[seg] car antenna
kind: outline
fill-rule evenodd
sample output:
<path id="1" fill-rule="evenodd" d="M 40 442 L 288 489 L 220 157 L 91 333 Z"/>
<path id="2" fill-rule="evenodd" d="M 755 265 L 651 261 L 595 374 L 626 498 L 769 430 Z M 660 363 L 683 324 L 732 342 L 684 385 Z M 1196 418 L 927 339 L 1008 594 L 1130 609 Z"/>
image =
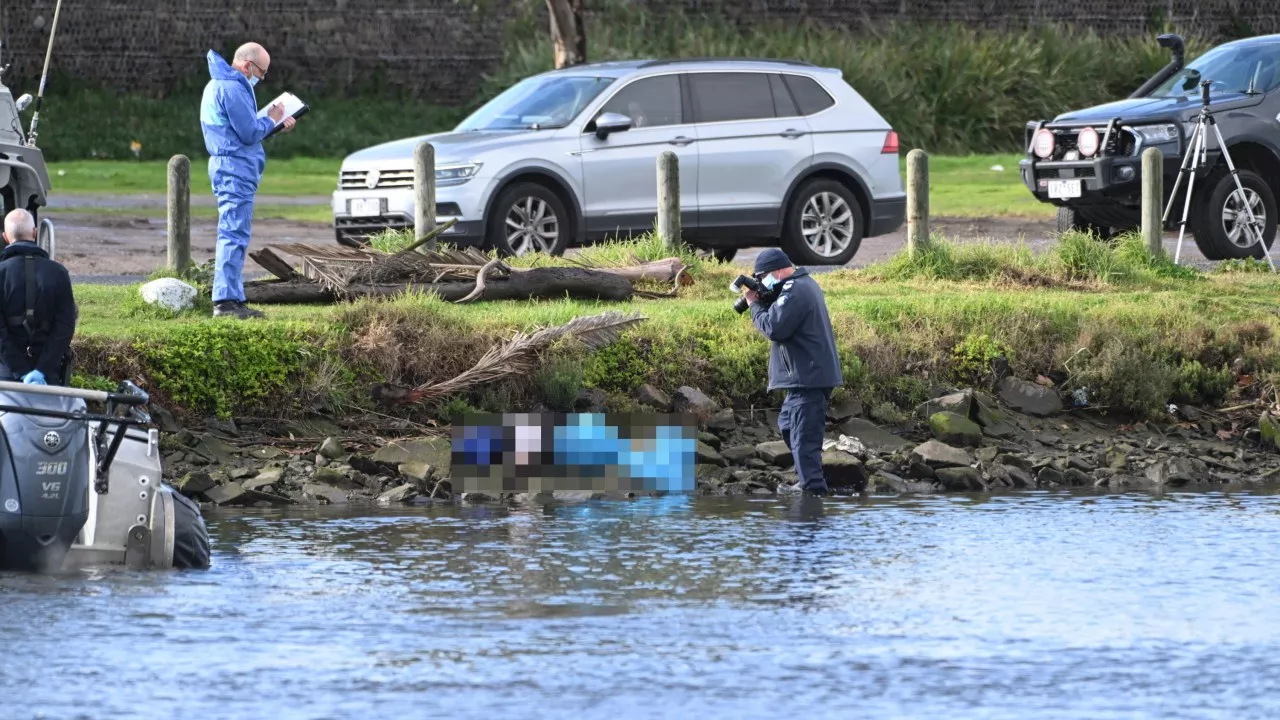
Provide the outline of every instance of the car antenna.
<path id="1" fill-rule="evenodd" d="M 36 147 L 38 128 L 39 115 L 47 80 L 56 31 L 59 19 L 62 0 L 57 0 L 46 55 L 44 66 L 36 100 L 35 107 L 28 136 L 28 146 Z"/>

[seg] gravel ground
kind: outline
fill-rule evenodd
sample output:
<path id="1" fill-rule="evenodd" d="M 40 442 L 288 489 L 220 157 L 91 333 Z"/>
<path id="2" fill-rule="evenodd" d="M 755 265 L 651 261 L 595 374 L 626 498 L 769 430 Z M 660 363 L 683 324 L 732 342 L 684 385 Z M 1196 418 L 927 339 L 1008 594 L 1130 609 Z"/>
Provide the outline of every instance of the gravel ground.
<path id="1" fill-rule="evenodd" d="M 130 283 L 148 274 L 166 262 L 165 220 L 124 214 L 94 215 L 78 211 L 90 207 L 128 207 L 151 208 L 163 203 L 163 198 L 148 196 L 79 196 L 61 198 L 44 214 L 55 222 L 58 258 L 79 282 Z M 944 218 L 934 218 L 931 226 L 957 241 L 988 240 L 1028 243 L 1034 250 L 1042 250 L 1052 242 L 1054 223 L 1050 220 L 1003 218 Z M 263 219 L 255 222 L 252 249 L 274 243 L 302 243 L 330 246 L 335 244 L 332 230 L 327 224 Z M 849 267 L 858 267 L 884 259 L 901 250 L 905 242 L 905 228 L 895 233 L 865 240 Z M 198 264 L 214 257 L 216 221 L 195 219 L 192 223 L 192 256 Z M 1202 267 L 1209 266 L 1189 236 L 1183 245 L 1182 262 Z M 261 204 L 315 204 L 316 198 L 263 198 Z M 749 266 L 761 247 L 740 251 L 734 261 Z M 246 267 L 246 276 L 264 276 L 251 260 Z M 1172 253 L 1176 245 L 1176 233 L 1165 237 L 1166 248 Z M 77 212 L 59 212 L 58 207 L 75 207 Z M 816 272 L 829 271 L 831 267 L 816 267 Z M 193 196 L 193 203 L 205 201 Z"/>

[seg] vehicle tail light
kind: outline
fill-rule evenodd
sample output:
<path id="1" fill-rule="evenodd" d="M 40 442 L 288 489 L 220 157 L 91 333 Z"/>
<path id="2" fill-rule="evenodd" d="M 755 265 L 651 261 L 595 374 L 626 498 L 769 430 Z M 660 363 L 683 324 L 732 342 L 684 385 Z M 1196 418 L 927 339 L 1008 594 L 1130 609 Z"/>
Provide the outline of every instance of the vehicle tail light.
<path id="1" fill-rule="evenodd" d="M 1077 146 L 1082 156 L 1087 157 L 1092 157 L 1099 149 L 1100 139 L 1097 131 L 1091 127 L 1085 127 L 1079 133 L 1077 139 Z"/>
<path id="2" fill-rule="evenodd" d="M 1041 129 L 1035 136 L 1033 144 L 1034 151 L 1037 156 L 1042 159 L 1047 159 L 1051 157 L 1054 151 L 1055 141 L 1053 133 L 1047 129 Z"/>
<path id="3" fill-rule="evenodd" d="M 882 154 L 895 154 L 899 153 L 900 147 L 898 134 L 894 131 L 890 130 L 887 134 L 882 149 Z"/>

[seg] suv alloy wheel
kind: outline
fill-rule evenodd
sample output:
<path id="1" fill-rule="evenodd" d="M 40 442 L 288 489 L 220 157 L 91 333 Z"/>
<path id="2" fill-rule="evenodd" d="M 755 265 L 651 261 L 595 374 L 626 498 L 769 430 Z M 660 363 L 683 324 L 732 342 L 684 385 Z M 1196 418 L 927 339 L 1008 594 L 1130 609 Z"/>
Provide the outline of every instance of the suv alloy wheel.
<path id="1" fill-rule="evenodd" d="M 553 191 L 538 183 L 520 182 L 504 190 L 494 204 L 486 235 L 487 245 L 508 256 L 521 256 L 531 253 L 546 253 L 557 257 L 565 252 L 571 233 L 571 223 L 565 206 Z"/>
<path id="2" fill-rule="evenodd" d="M 1263 259 L 1265 251 L 1262 245 L 1253 240 L 1245 230 L 1248 217 L 1235 181 L 1225 167 L 1219 167 L 1205 182 L 1204 194 L 1194 204 L 1189 228 L 1202 254 L 1209 260 L 1241 259 L 1248 258 Z M 1277 206 L 1274 194 L 1263 178 L 1250 170 L 1239 169 L 1238 176 L 1254 215 L 1263 225 L 1262 240 L 1269 249 L 1274 241 L 1277 228 Z"/>
<path id="3" fill-rule="evenodd" d="M 789 206 L 782 240 L 783 248 L 797 265 L 843 265 L 850 261 L 859 248 L 864 233 L 862 209 L 854 195 L 839 181 L 819 178 L 805 183 L 795 194 Z"/>

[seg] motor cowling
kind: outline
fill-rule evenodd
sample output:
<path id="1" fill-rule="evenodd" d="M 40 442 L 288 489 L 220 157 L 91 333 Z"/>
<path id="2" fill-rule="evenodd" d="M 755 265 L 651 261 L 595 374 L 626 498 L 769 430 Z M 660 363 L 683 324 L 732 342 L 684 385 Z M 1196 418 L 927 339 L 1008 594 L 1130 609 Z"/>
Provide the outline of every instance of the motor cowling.
<path id="1" fill-rule="evenodd" d="M 0 569 L 43 570 L 57 569 L 89 518 L 90 441 L 88 421 L 24 414 L 17 411 L 0 412 Z M 0 406 L 65 413 L 84 413 L 85 402 L 77 398 L 0 391 Z"/>

